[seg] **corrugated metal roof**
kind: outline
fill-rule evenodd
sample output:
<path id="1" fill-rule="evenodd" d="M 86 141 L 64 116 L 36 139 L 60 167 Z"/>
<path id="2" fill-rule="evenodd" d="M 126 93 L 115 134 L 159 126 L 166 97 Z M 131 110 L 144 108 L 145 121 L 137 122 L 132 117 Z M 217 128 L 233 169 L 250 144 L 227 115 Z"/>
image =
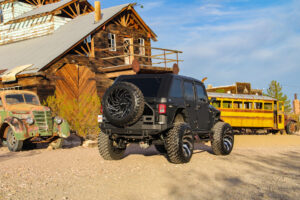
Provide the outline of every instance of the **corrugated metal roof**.
<path id="1" fill-rule="evenodd" d="M 27 12 L 22 15 L 21 15 L 14 19 L 15 20 L 31 16 L 40 14 L 49 12 L 53 11 L 58 8 L 72 1 L 73 0 L 63 0 L 61 1 L 41 6 L 42 7 L 37 7 L 37 8 L 32 10 L 32 11 Z"/>
<path id="2" fill-rule="evenodd" d="M 7 69 L 9 70 L 22 65 L 33 64 L 33 66 L 28 70 L 21 72 L 20 74 L 34 73 L 37 72 L 56 58 L 72 47 L 76 43 L 81 40 L 105 22 L 130 4 L 121 5 L 105 9 L 102 10 L 102 19 L 98 22 L 94 24 L 94 12 L 90 13 L 86 15 L 80 16 L 67 23 L 52 34 L 45 36 L 37 38 L 14 43 L 0 46 L 0 69 Z"/>
<path id="3" fill-rule="evenodd" d="M 261 100 L 267 100 L 276 101 L 276 99 L 266 96 L 258 95 L 254 95 L 240 94 L 236 94 L 220 93 L 209 92 L 207 93 L 209 97 L 224 98 L 242 99 Z"/>

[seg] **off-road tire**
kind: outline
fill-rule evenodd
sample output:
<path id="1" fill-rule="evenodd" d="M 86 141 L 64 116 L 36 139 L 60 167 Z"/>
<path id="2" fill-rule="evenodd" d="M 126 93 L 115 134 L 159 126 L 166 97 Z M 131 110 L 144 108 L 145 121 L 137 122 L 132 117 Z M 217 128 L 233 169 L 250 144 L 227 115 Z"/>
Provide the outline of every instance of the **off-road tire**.
<path id="1" fill-rule="evenodd" d="M 213 152 L 217 155 L 226 155 L 230 154 L 233 148 L 234 142 L 234 135 L 232 129 L 232 127 L 227 123 L 221 122 L 217 122 L 214 126 L 212 130 L 213 132 L 212 138 L 211 145 Z"/>
<path id="2" fill-rule="evenodd" d="M 295 122 L 291 121 L 289 121 L 286 126 L 286 133 L 290 135 L 293 134 L 295 134 L 298 130 L 297 124 Z M 291 127 L 294 126 L 296 127 Z"/>
<path id="3" fill-rule="evenodd" d="M 19 140 L 16 139 L 13 131 L 11 127 L 7 127 L 8 131 L 7 129 L 6 141 L 7 139 L 7 146 L 10 151 L 13 152 L 21 151 L 23 146 L 23 141 Z"/>
<path id="4" fill-rule="evenodd" d="M 113 143 L 114 141 L 109 138 L 109 136 L 101 132 L 100 133 L 98 137 L 98 148 L 100 155 L 104 158 L 102 159 L 109 160 L 119 160 L 123 158 L 126 149 L 122 149 L 115 147 Z"/>
<path id="5" fill-rule="evenodd" d="M 165 139 L 165 147 L 167 151 L 167 154 L 169 161 L 175 164 L 180 164 L 189 162 L 192 156 L 194 147 L 194 135 L 189 125 L 188 124 L 183 122 L 184 123 L 178 123 L 174 124 L 174 127 L 167 132 Z"/>
<path id="6" fill-rule="evenodd" d="M 103 113 L 107 120 L 111 123 L 116 126 L 122 127 L 134 124 L 139 120 L 143 113 L 144 109 L 144 98 L 143 94 L 139 88 L 133 84 L 128 82 L 118 82 L 107 89 L 103 97 Z M 114 103 L 114 108 L 124 109 L 124 107 L 128 108 L 125 115 L 120 116 L 116 116 L 118 112 L 113 113 L 113 109 L 109 109 L 109 107 L 112 108 L 112 99 Z M 121 97 L 116 97 L 117 91 L 123 91 L 124 96 L 124 90 L 127 98 L 122 98 L 122 94 Z M 123 106 L 130 103 L 130 106 Z"/>
<path id="7" fill-rule="evenodd" d="M 166 149 L 164 145 L 155 145 L 156 150 L 160 153 L 162 154 L 166 154 L 167 153 Z"/>

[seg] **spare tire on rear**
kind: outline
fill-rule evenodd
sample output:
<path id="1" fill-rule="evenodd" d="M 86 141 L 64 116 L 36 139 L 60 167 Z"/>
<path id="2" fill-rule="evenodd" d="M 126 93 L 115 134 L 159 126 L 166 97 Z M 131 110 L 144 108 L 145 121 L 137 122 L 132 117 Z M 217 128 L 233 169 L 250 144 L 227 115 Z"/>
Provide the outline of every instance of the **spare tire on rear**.
<path id="1" fill-rule="evenodd" d="M 122 127 L 134 124 L 139 120 L 143 113 L 144 109 L 144 97 L 140 89 L 135 85 L 131 83 L 127 82 L 117 82 L 107 89 L 103 97 L 102 103 L 103 105 L 103 113 L 106 119 L 111 123 L 116 126 Z"/>

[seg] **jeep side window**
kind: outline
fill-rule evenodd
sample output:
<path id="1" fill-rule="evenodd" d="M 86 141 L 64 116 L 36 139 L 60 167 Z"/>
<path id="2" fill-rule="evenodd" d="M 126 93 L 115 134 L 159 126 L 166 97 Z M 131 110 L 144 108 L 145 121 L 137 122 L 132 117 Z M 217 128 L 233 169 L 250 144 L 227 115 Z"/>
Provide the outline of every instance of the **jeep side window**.
<path id="1" fill-rule="evenodd" d="M 192 82 L 188 82 L 184 81 L 184 96 L 186 100 L 193 101 L 195 100 L 195 96 L 193 84 Z"/>
<path id="2" fill-rule="evenodd" d="M 182 81 L 180 79 L 174 78 L 172 82 L 171 88 L 170 91 L 169 96 L 175 98 L 181 98 L 183 97 L 182 88 Z"/>
<path id="3" fill-rule="evenodd" d="M 205 91 L 203 87 L 204 86 L 202 86 L 198 84 L 196 84 L 196 89 L 197 93 L 198 101 L 205 102 L 207 102 L 207 97 L 205 93 Z"/>

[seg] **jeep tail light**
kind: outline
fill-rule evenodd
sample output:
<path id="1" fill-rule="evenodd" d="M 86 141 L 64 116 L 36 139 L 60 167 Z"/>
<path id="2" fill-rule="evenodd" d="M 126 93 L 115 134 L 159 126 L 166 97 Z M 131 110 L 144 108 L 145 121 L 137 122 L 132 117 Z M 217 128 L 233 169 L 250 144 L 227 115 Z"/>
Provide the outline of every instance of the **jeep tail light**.
<path id="1" fill-rule="evenodd" d="M 100 109 L 101 115 L 103 112 L 103 107 L 102 104 Z"/>
<path id="2" fill-rule="evenodd" d="M 161 114 L 166 114 L 166 104 L 159 104 L 158 109 L 158 113 Z"/>

